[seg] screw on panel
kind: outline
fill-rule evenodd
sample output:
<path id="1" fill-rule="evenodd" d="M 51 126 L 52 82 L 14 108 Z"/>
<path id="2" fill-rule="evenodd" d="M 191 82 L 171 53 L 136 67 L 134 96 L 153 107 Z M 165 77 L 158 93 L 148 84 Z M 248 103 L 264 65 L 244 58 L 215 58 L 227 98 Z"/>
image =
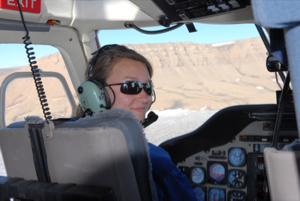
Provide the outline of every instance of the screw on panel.
<path id="1" fill-rule="evenodd" d="M 72 38 L 70 38 L 69 41 L 72 41 Z"/>

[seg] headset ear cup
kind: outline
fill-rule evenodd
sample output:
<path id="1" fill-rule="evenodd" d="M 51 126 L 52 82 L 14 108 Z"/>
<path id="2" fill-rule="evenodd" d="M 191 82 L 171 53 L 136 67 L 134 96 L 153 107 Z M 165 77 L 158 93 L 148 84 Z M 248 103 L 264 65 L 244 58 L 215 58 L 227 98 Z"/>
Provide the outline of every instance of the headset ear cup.
<path id="1" fill-rule="evenodd" d="M 111 109 L 112 104 L 108 93 L 105 87 L 102 88 L 102 89 L 104 93 L 105 99 L 105 101 L 107 109 Z"/>
<path id="2" fill-rule="evenodd" d="M 100 95 L 103 99 L 104 97 L 104 101 L 105 105 L 101 108 L 106 108 L 103 110 L 108 109 L 110 109 L 112 105 L 111 104 L 110 98 L 108 93 L 106 89 L 102 80 L 93 78 L 89 78 L 88 81 L 90 81 L 96 84 L 98 87 L 101 95 Z"/>
<path id="3" fill-rule="evenodd" d="M 77 90 L 78 98 L 83 111 L 83 112 L 90 111 L 90 116 L 93 116 L 94 113 L 101 112 L 105 110 L 106 108 L 106 103 L 105 96 L 101 87 L 97 83 L 92 80 L 89 80 L 82 83 L 81 83 Z"/>
<path id="4" fill-rule="evenodd" d="M 103 105 L 105 102 L 105 106 L 104 106 L 100 108 L 110 109 L 112 109 L 111 108 L 115 101 L 115 94 L 112 88 L 103 80 L 92 77 L 91 77 L 87 80 L 94 83 L 98 86 L 102 98 L 100 98 L 104 101 Z M 114 99 L 112 103 L 109 94 L 107 90 L 107 87 L 112 91 Z"/>

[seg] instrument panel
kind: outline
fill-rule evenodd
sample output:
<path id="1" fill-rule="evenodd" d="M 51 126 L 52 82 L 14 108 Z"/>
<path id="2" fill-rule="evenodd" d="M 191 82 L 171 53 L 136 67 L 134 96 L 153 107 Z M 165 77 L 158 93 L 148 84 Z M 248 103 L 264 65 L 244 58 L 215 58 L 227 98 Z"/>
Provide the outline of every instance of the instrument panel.
<path id="1" fill-rule="evenodd" d="M 192 186 L 197 196 L 198 201 L 225 201 L 268 200 L 268 195 L 265 194 L 264 189 L 267 184 L 267 180 L 264 163 L 263 150 L 268 147 L 271 147 L 273 132 L 268 128 L 268 124 L 272 126 L 273 122 L 263 121 L 255 121 L 248 125 L 229 142 L 221 146 L 215 147 L 208 150 L 204 150 L 185 159 L 185 161 L 177 164 L 178 168 L 189 178 Z M 282 149 L 284 145 L 291 143 L 297 138 L 297 129 L 284 129 L 279 132 L 279 141 L 278 148 Z"/>
<path id="2" fill-rule="evenodd" d="M 251 4 L 249 0 L 153 0 L 160 9 L 169 16 L 170 19 L 175 22 L 178 21 L 193 19 L 221 13 L 243 8 Z"/>

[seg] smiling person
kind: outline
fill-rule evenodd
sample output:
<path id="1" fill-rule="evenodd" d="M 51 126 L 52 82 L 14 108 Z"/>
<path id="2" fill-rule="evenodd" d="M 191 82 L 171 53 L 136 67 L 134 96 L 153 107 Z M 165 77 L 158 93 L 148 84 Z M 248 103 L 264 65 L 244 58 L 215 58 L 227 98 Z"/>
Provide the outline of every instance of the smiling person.
<path id="1" fill-rule="evenodd" d="M 107 45 L 98 50 L 92 59 L 86 73 L 87 80 L 92 78 L 106 87 L 110 100 L 107 108 L 120 108 L 130 111 L 141 121 L 145 119 L 145 115 L 152 103 L 152 96 L 154 95 L 153 84 L 151 80 L 153 73 L 153 68 L 146 58 L 134 51 L 124 46 L 118 45 Z M 152 172 L 154 181 L 157 189 L 159 200 L 197 200 L 194 192 L 187 177 L 173 164 L 168 153 L 161 148 L 149 143 L 148 143 L 153 172 Z M 82 113 L 81 107 L 78 107 L 77 114 Z"/>
<path id="2" fill-rule="evenodd" d="M 122 108 L 131 111 L 139 120 L 143 120 L 145 118 L 145 114 L 149 108 L 152 101 L 151 99 L 152 91 L 151 82 L 151 78 L 147 68 L 145 64 L 140 61 L 130 59 L 126 58 L 123 58 L 113 66 L 110 72 L 110 76 L 107 76 L 106 83 L 111 86 L 115 94 L 116 98 L 114 103 L 111 108 Z M 125 94 L 121 91 L 118 83 L 124 83 L 131 81 L 135 81 L 124 86 L 128 87 L 132 87 L 133 84 L 136 85 L 145 83 L 149 85 L 150 93 L 148 95 L 144 89 L 140 93 L 131 95 Z M 108 90 L 109 95 L 113 101 L 113 95 L 111 90 Z M 141 83 L 134 83 L 139 81 Z"/>

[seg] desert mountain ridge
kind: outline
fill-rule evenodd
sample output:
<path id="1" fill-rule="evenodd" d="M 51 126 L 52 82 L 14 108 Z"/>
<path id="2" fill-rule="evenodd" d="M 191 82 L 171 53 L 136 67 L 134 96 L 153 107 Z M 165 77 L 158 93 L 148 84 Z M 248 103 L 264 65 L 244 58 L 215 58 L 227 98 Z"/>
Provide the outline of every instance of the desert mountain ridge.
<path id="1" fill-rule="evenodd" d="M 216 110 L 233 105 L 271 103 L 275 103 L 275 91 L 279 89 L 274 78 L 274 73 L 267 72 L 265 64 L 266 58 L 266 50 L 260 38 L 251 38 L 242 40 L 223 43 L 211 44 L 198 44 L 190 42 L 126 45 L 128 47 L 142 54 L 150 61 L 154 68 L 154 73 L 153 80 L 157 97 L 156 101 L 151 108 L 153 110 L 162 110 L 179 108 L 193 110 Z M 36 114 L 43 117 L 40 104 L 38 100 L 35 87 L 31 78 L 18 79 L 9 84 L 6 94 L 6 124 L 23 119 L 29 115 Z M 64 117 L 70 117 L 72 110 L 62 87 L 58 80 L 51 78 L 42 78 L 50 108 L 53 118 Z M 66 79 L 76 100 L 76 94 L 72 84 L 60 53 L 49 55 L 37 60 L 39 68 L 45 71 L 55 71 L 61 73 Z M 10 69 L 0 69 L 0 83 L 13 71 Z M 30 71 L 29 66 L 13 68 L 14 72 Z"/>

